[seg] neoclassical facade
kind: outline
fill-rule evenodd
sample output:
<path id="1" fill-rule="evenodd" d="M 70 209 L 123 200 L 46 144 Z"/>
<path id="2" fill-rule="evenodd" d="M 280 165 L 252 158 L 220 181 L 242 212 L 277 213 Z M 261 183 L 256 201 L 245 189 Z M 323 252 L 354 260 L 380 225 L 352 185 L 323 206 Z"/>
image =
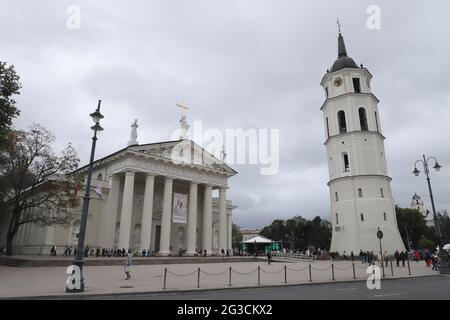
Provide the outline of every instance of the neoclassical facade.
<path id="1" fill-rule="evenodd" d="M 178 254 L 181 248 L 188 255 L 192 255 L 199 250 L 207 250 L 207 254 L 219 253 L 221 249 L 231 249 L 232 211 L 234 207 L 226 198 L 228 179 L 238 173 L 189 139 L 180 140 L 138 145 L 136 141 L 131 141 L 127 147 L 95 162 L 93 168 L 90 202 L 85 243 L 92 248 L 132 248 L 136 250 L 150 249 L 162 255 Z M 77 237 L 85 185 L 76 193 L 80 200 L 80 206 L 74 209 L 75 218 L 71 228 L 56 226 L 43 228 L 33 225 L 23 225 L 19 231 L 14 243 L 15 253 L 30 254 L 47 254 L 50 247 L 55 245 L 60 253 L 68 245 L 76 245 Z M 87 165 L 77 170 L 87 177 Z M 0 234 L 0 240 L 5 238 Z"/>

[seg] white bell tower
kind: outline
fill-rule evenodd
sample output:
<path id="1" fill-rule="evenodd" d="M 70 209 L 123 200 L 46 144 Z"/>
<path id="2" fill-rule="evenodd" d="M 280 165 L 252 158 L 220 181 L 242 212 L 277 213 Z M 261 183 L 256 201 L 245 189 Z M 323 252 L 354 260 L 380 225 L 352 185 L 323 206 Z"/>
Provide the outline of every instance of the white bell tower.
<path id="1" fill-rule="evenodd" d="M 379 101 L 372 92 L 370 86 L 372 75 L 365 67 L 357 65 L 347 54 L 342 33 L 338 35 L 338 57 L 331 68 L 323 78 L 321 84 L 325 91 L 326 98 L 321 108 L 324 119 L 326 139 L 325 144 L 327 151 L 330 180 L 328 184 L 330 190 L 332 221 L 332 234 L 331 251 L 349 255 L 352 250 L 356 256 L 360 250 L 379 253 L 379 242 L 376 235 L 378 227 L 383 231 L 384 235 L 382 242 L 383 251 L 393 254 L 397 250 L 404 250 L 404 246 L 397 227 L 395 208 L 390 185 L 391 179 L 388 175 L 384 147 L 384 138 L 380 124 L 378 106 Z"/>

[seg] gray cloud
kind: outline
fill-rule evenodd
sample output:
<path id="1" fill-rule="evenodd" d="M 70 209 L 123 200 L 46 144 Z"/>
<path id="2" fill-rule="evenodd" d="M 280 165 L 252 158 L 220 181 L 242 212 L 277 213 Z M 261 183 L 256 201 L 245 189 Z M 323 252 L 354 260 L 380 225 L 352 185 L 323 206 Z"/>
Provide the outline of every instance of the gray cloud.
<path id="1" fill-rule="evenodd" d="M 233 220 L 244 227 L 261 227 L 276 218 L 286 218 L 296 215 L 329 217 L 328 177 L 321 107 L 325 95 L 318 82 L 337 56 L 336 16 L 340 17 L 349 55 L 367 67 L 374 76 L 372 88 L 379 99 L 381 125 L 386 138 L 386 152 L 396 204 L 408 207 L 413 192 L 420 193 L 430 207 L 424 176 L 417 178 L 410 174 L 414 162 L 423 152 L 437 156 L 445 168 L 432 176 L 437 208 L 450 208 L 448 193 L 450 189 L 450 156 L 448 119 L 450 115 L 447 74 L 449 69 L 450 31 L 445 25 L 450 6 L 447 1 L 436 1 L 433 5 L 408 1 L 259 1 L 255 0 L 237 1 L 93 1 L 22 1 L 0 0 L 0 37 L 2 44 L 0 59 L 15 65 L 23 81 L 22 95 L 17 99 L 23 115 L 14 124 L 22 129 L 37 121 L 57 135 L 57 148 L 62 148 L 67 141 L 73 141 L 84 163 L 88 160 L 90 146 L 89 113 L 95 108 L 97 99 L 102 99 L 105 131 L 100 135 L 97 157 L 104 156 L 127 145 L 132 119 L 139 118 L 139 143 L 167 140 L 178 123 L 178 111 L 175 105 L 182 98 L 190 107 L 188 121 L 202 120 L 205 128 L 276 128 L 280 129 L 280 173 L 274 176 L 259 176 L 259 168 L 247 165 L 234 165 L 239 175 L 231 179 L 228 196 L 238 207 Z M 81 29 L 71 31 L 66 28 L 66 8 L 73 3 L 81 8 Z M 381 7 L 381 30 L 366 29 L 366 9 L 371 3 Z"/>

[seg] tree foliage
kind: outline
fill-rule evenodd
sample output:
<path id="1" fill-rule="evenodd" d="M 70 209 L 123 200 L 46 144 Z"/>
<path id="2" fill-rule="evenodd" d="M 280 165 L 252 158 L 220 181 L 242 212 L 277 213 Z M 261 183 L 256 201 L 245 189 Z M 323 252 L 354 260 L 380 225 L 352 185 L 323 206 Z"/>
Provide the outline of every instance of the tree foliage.
<path id="1" fill-rule="evenodd" d="M 434 238 L 432 229 L 428 228 L 422 214 L 418 210 L 407 208 L 401 208 L 397 206 L 396 211 L 397 223 L 405 248 L 409 249 L 410 244 L 411 249 L 418 249 L 421 240 L 426 239 L 433 241 Z M 409 245 L 407 240 L 409 237 Z"/>
<path id="2" fill-rule="evenodd" d="M 3 209 L 0 213 L 1 217 L 8 224 L 7 239 L 7 254 L 12 254 L 12 241 L 21 225 L 29 223 L 35 223 L 42 226 L 59 225 L 68 225 L 72 219 L 69 208 L 77 205 L 77 198 L 73 196 L 75 185 L 79 183 L 80 176 L 71 174 L 78 166 L 79 160 L 75 150 L 70 144 L 58 156 L 52 149 L 51 145 L 54 141 L 54 137 L 51 132 L 35 123 L 28 131 L 11 131 L 2 154 L 7 161 L 0 168 L 0 182 L 3 192 Z"/>
<path id="3" fill-rule="evenodd" d="M 0 147 L 4 143 L 8 132 L 12 123 L 12 119 L 19 115 L 19 111 L 16 106 L 16 102 L 12 97 L 21 93 L 19 91 L 21 87 L 20 79 L 15 70 L 13 65 L 7 66 L 5 62 L 0 61 Z"/>
<path id="4" fill-rule="evenodd" d="M 291 219 L 285 220 L 275 219 L 270 225 L 263 228 L 260 234 L 275 241 L 281 241 L 292 244 L 293 248 L 302 250 L 312 246 L 316 249 L 329 250 L 331 242 L 331 226 L 330 222 L 323 220 L 318 216 L 311 220 L 304 219 L 300 216 L 297 216 Z"/>
<path id="5" fill-rule="evenodd" d="M 233 223 L 232 224 L 232 246 L 233 248 L 237 248 L 239 247 L 239 243 L 242 241 L 243 237 L 241 232 L 239 226 Z"/>

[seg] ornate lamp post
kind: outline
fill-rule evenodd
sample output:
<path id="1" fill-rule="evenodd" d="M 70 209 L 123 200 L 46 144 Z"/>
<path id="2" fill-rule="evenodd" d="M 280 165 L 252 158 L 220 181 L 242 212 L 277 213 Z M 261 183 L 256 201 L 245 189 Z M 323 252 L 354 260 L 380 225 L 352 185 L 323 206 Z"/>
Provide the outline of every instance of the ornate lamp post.
<path id="1" fill-rule="evenodd" d="M 97 132 L 104 130 L 100 125 L 100 120 L 105 117 L 100 113 L 101 100 L 98 100 L 98 106 L 96 111 L 90 114 L 95 124 L 90 128 L 94 131 L 94 135 L 92 138 L 92 142 L 90 160 L 88 168 L 88 172 L 86 188 L 85 194 L 83 198 L 82 216 L 81 217 L 80 228 L 77 247 L 77 252 L 74 260 L 72 265 L 78 266 L 80 271 L 80 279 L 81 283 L 79 288 L 71 288 L 73 289 L 66 288 L 67 292 L 84 292 L 84 279 L 83 275 L 82 270 L 84 263 L 83 259 L 84 253 L 84 244 L 86 229 L 89 205 L 90 197 L 91 180 L 94 157 L 97 138 Z"/>
<path id="2" fill-rule="evenodd" d="M 450 270 L 448 258 L 448 253 L 443 250 L 443 241 L 438 217 L 436 213 L 433 195 L 430 181 L 429 172 L 430 174 L 428 162 L 432 159 L 435 163 L 433 167 L 437 172 L 440 171 L 441 167 L 435 157 L 431 156 L 427 158 L 424 154 L 422 159 L 424 160 L 420 159 L 415 162 L 415 167 L 413 172 L 412 172 L 415 176 L 419 176 L 420 172 L 417 167 L 417 163 L 421 163 L 425 172 L 432 206 L 434 223 L 435 225 L 435 230 L 436 244 L 438 245 L 439 249 L 440 266 L 439 268 L 441 274 L 449 274 Z"/>

